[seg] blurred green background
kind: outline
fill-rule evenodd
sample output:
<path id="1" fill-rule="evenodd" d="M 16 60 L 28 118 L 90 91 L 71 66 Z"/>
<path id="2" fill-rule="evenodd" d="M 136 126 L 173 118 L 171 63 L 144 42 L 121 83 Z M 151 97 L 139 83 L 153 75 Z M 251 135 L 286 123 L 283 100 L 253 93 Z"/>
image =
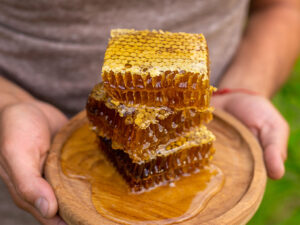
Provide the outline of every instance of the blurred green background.
<path id="1" fill-rule="evenodd" d="M 262 203 L 257 212 L 248 225 L 296 225 L 300 224 L 300 58 L 299 58 L 293 70 L 290 78 L 273 99 L 275 105 L 286 119 L 290 125 L 290 136 L 288 148 L 288 159 L 286 162 L 286 175 L 279 181 L 268 180 L 265 194 Z"/>

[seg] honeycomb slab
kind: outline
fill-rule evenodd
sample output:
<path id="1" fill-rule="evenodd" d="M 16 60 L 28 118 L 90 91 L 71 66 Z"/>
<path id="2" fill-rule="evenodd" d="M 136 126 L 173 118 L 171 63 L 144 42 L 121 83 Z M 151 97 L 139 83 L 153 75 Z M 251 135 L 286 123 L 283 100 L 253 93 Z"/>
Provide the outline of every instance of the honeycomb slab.
<path id="1" fill-rule="evenodd" d="M 96 87 L 90 96 L 87 105 L 87 115 L 95 130 L 97 135 L 112 140 L 112 149 L 123 149 L 134 162 L 147 161 L 155 158 L 158 152 L 161 152 L 165 145 L 178 137 L 196 127 L 208 122 L 212 119 L 212 113 L 210 109 L 203 112 L 199 112 L 193 109 L 188 109 L 175 111 L 165 108 L 151 108 L 147 107 L 143 108 L 139 107 L 124 110 L 124 106 L 113 104 L 100 84 L 99 87 Z M 119 111 L 117 107 L 121 108 Z"/>
<path id="2" fill-rule="evenodd" d="M 127 29 L 117 29 L 111 31 L 111 37 L 105 55 L 102 70 L 102 77 L 104 84 L 106 90 L 112 98 L 126 104 L 133 105 L 140 104 L 152 106 L 164 106 L 180 108 L 187 107 L 194 107 L 203 108 L 208 107 L 210 98 L 214 88 L 209 85 L 209 78 L 210 72 L 207 45 L 203 34 L 174 33 L 152 30 L 139 31 Z"/>
<path id="3" fill-rule="evenodd" d="M 111 148 L 111 141 L 102 137 L 99 140 L 100 147 L 107 157 L 126 181 L 134 192 L 139 192 L 144 190 L 148 190 L 157 186 L 166 184 L 180 178 L 180 176 L 190 174 L 198 171 L 208 165 L 209 162 L 212 158 L 215 150 L 212 144 L 214 139 L 201 139 L 201 132 L 197 133 L 197 130 L 195 133 L 191 133 L 176 140 L 166 146 L 166 149 L 172 154 L 160 154 L 156 157 L 148 162 L 134 163 L 129 156 L 129 155 L 122 150 L 116 150 Z M 198 137 L 197 141 L 194 140 Z"/>

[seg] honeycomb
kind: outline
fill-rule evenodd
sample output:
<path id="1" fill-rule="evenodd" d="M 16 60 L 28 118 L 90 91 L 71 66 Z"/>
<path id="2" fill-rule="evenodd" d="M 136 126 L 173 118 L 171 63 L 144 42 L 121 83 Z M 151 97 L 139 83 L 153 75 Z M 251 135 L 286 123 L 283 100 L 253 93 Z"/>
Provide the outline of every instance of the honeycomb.
<path id="1" fill-rule="evenodd" d="M 159 112 L 158 108 L 155 108 L 154 113 L 151 108 L 147 110 L 150 115 L 150 122 L 148 122 L 144 112 L 143 116 L 138 116 L 139 114 L 140 107 L 136 107 L 132 109 L 124 109 L 122 104 L 114 105 L 109 97 L 105 93 L 100 83 L 94 90 L 89 97 L 86 109 L 89 120 L 92 124 L 97 135 L 112 140 L 112 149 L 123 149 L 134 162 L 148 161 L 156 157 L 157 153 L 169 142 L 187 132 L 193 128 L 211 120 L 212 116 L 211 110 L 207 110 L 203 112 L 199 112 L 194 109 L 187 109 L 175 111 L 170 111 L 166 116 Z M 122 108 L 122 110 L 117 110 L 118 106 Z M 167 108 L 163 108 L 164 111 L 168 112 Z M 158 114 L 158 116 L 153 116 L 153 114 Z"/>
<path id="2" fill-rule="evenodd" d="M 111 148 L 111 141 L 104 138 L 99 138 L 100 149 L 105 153 L 107 157 L 112 163 L 128 184 L 132 191 L 137 192 L 150 189 L 163 184 L 174 181 L 184 175 L 190 174 L 198 171 L 207 165 L 212 158 L 215 150 L 212 145 L 212 140 L 208 140 L 192 144 L 188 143 L 190 138 L 184 136 L 174 141 L 168 145 L 168 149 L 173 153 L 166 155 L 159 155 L 155 158 L 147 162 L 135 163 L 133 162 L 127 153 L 122 150 L 115 150 Z M 188 144 L 181 144 L 185 139 Z"/>
<path id="3" fill-rule="evenodd" d="M 128 105 L 133 105 L 140 104 L 152 106 L 164 106 L 180 108 L 187 107 L 196 107 L 203 108 L 208 107 L 210 98 L 214 88 L 209 85 L 209 75 L 210 71 L 209 66 L 208 53 L 206 41 L 202 34 L 175 33 L 152 30 L 139 31 L 124 29 L 111 30 L 111 37 L 105 55 L 102 70 L 102 77 L 105 89 L 112 98 Z"/>
<path id="4" fill-rule="evenodd" d="M 214 153 L 213 142 L 216 137 L 203 125 L 212 119 L 212 109 L 209 105 L 212 92 L 216 89 L 209 84 L 210 70 L 206 40 L 202 34 L 172 33 L 171 32 L 125 29 L 116 29 L 111 31 L 111 37 L 105 55 L 102 70 L 102 83 L 96 85 L 89 96 L 86 108 L 88 118 L 91 123 L 91 127 L 99 137 L 100 148 L 104 151 L 107 157 L 127 182 L 133 191 L 141 191 L 171 182 L 186 174 L 196 172 L 208 164 Z"/>

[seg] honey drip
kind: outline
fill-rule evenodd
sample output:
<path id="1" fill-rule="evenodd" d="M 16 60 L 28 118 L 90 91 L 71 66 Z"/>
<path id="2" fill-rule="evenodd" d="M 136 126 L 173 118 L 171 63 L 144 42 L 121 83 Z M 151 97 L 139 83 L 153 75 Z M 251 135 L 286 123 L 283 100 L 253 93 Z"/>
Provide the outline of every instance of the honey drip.
<path id="1" fill-rule="evenodd" d="M 106 158 L 102 151 L 99 148 L 96 135 L 89 128 L 87 123 L 74 132 L 67 141 L 62 149 L 61 160 L 61 164 L 64 174 L 70 177 L 88 181 L 91 185 L 91 198 L 96 210 L 103 216 L 115 222 L 123 224 L 169 224 L 184 221 L 196 215 L 205 207 L 207 203 L 221 188 L 224 182 L 224 176 L 220 169 L 212 164 L 208 167 L 204 168 L 197 173 L 193 173 L 188 176 L 184 176 L 170 184 L 166 185 L 160 186 L 150 191 L 134 193 L 130 191 L 129 187 L 125 181 L 117 171 Z"/>

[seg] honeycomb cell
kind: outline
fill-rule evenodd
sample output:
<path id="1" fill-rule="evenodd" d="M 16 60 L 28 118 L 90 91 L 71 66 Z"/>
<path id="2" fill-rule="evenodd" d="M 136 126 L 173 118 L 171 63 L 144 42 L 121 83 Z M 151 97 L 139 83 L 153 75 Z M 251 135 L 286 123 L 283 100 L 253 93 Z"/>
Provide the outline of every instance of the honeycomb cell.
<path id="1" fill-rule="evenodd" d="M 94 128 L 94 130 L 99 136 L 112 140 L 112 149 L 121 149 L 125 151 L 134 162 L 148 161 L 156 157 L 159 152 L 163 152 L 163 149 L 166 144 L 171 142 L 176 138 L 191 130 L 193 128 L 211 120 L 212 116 L 211 110 L 207 110 L 203 112 L 194 110 L 196 109 L 187 109 L 175 111 L 171 111 L 165 107 L 160 109 L 161 108 L 137 107 L 127 108 L 121 104 L 114 104 L 104 91 L 99 94 L 99 88 L 96 88 L 97 91 L 93 91 L 89 97 L 86 108 L 88 118 Z M 206 132 L 205 128 L 201 129 Z"/>
<path id="2" fill-rule="evenodd" d="M 205 38 L 202 34 L 175 33 L 159 31 L 139 31 L 124 29 L 111 30 L 111 37 L 105 55 L 102 70 L 102 77 L 105 89 L 112 98 L 126 104 L 130 105 L 141 104 L 151 106 L 164 106 L 180 108 L 187 107 L 208 107 L 210 97 L 214 89 L 209 84 L 209 72 L 210 74 L 207 46 Z"/>
<path id="3" fill-rule="evenodd" d="M 111 141 L 104 138 L 99 138 L 100 149 L 105 153 L 107 157 L 122 176 L 133 192 L 138 192 L 153 188 L 173 181 L 180 178 L 180 176 L 197 172 L 208 164 L 212 158 L 215 151 L 213 147 L 212 140 L 208 140 L 191 144 L 187 140 L 187 144 L 182 143 L 183 139 L 190 139 L 186 137 L 174 141 L 167 146 L 172 153 L 173 154 L 159 155 L 155 158 L 147 162 L 135 163 L 133 162 L 127 153 L 122 150 L 116 150 L 111 148 Z"/>

